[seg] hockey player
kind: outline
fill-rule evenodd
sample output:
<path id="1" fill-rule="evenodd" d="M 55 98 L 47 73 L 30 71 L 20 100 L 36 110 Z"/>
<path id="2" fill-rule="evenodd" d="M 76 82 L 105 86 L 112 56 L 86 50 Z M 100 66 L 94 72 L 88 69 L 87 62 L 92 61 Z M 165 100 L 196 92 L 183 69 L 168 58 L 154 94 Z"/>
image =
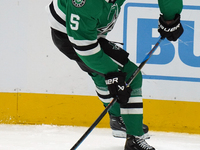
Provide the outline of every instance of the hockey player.
<path id="1" fill-rule="evenodd" d="M 141 89 L 142 85 L 142 75 L 139 73 L 128 88 L 127 88 L 125 83 L 137 68 L 135 64 L 128 59 L 128 53 L 113 43 L 106 39 L 106 35 L 114 26 L 120 11 L 120 8 L 125 0 L 54 0 L 48 5 L 47 10 L 49 17 L 53 42 L 61 52 L 69 58 L 77 62 L 77 63 L 83 71 L 87 72 L 94 82 L 97 94 L 106 107 L 114 97 L 118 97 L 117 103 L 109 110 L 111 128 L 114 130 L 113 135 L 118 137 L 123 136 L 121 133 L 126 132 L 126 137 L 125 150 L 156 150 L 146 142 L 144 136 L 144 131 L 147 132 L 148 128 L 147 126 L 143 125 L 143 108 L 142 93 Z M 159 19 L 158 30 L 161 35 L 171 41 L 176 41 L 184 31 L 180 22 L 180 14 L 182 10 L 182 0 L 157 0 L 162 14 Z"/>

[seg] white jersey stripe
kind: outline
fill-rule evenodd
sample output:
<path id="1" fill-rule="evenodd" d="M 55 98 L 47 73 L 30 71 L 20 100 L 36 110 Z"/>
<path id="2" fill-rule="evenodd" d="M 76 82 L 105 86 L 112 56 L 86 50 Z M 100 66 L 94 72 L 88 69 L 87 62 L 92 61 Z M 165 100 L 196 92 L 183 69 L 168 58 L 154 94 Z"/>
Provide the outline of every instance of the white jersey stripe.
<path id="1" fill-rule="evenodd" d="M 48 19 L 50 27 L 51 27 L 59 31 L 67 34 L 66 27 L 64 26 L 55 19 L 52 15 L 50 11 L 49 4 L 47 7 L 46 5 L 46 10 L 48 17 Z"/>
<path id="2" fill-rule="evenodd" d="M 96 87 L 96 92 L 100 94 L 101 95 L 109 95 L 110 94 L 108 90 L 107 91 L 101 90 L 97 88 Z"/>
<path id="3" fill-rule="evenodd" d="M 143 114 L 143 108 L 120 108 L 121 114 Z"/>
<path id="4" fill-rule="evenodd" d="M 87 56 L 92 55 L 98 53 L 101 49 L 100 45 L 98 43 L 97 47 L 94 48 L 89 50 L 83 51 L 82 51 L 75 49 L 75 50 L 79 55 L 83 56 Z"/>
<path id="5" fill-rule="evenodd" d="M 58 5 L 58 1 L 57 0 L 53 0 L 53 5 L 56 12 L 59 16 L 60 17 L 65 21 L 66 21 L 66 15 L 60 10 L 62 9 L 59 9 Z"/>
<path id="6" fill-rule="evenodd" d="M 97 43 L 97 42 L 96 38 L 95 40 L 77 40 L 70 36 L 68 36 L 70 41 L 72 41 L 70 42 L 78 46 L 87 46 L 92 44 Z"/>
<path id="7" fill-rule="evenodd" d="M 114 99 L 112 98 L 104 99 L 99 97 L 100 100 L 105 103 L 109 103 Z"/>
<path id="8" fill-rule="evenodd" d="M 142 97 L 130 97 L 128 103 L 142 103 L 143 101 Z"/>

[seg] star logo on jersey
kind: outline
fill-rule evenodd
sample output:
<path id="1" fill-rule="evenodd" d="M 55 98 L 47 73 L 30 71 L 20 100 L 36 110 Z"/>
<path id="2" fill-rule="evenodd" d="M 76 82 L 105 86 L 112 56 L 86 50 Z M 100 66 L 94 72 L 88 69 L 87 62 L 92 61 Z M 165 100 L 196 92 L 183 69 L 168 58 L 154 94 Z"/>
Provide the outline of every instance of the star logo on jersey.
<path id="1" fill-rule="evenodd" d="M 86 0 L 72 0 L 73 5 L 76 7 L 81 7 L 85 4 Z"/>
<path id="2" fill-rule="evenodd" d="M 110 11 L 108 15 L 108 20 L 111 16 L 112 18 L 111 22 L 107 24 L 108 25 L 97 29 L 100 33 L 98 34 L 102 35 L 100 34 L 104 34 L 112 30 L 117 20 L 118 14 L 119 16 L 119 10 L 117 2 L 116 4 L 113 4 L 110 9 Z M 112 13 L 113 12 L 115 13 Z"/>
<path id="3" fill-rule="evenodd" d="M 117 13 L 115 13 L 111 22 L 105 27 L 100 28 L 96 29 L 101 33 L 99 34 L 104 34 L 112 30 L 116 22 L 118 16 Z"/>

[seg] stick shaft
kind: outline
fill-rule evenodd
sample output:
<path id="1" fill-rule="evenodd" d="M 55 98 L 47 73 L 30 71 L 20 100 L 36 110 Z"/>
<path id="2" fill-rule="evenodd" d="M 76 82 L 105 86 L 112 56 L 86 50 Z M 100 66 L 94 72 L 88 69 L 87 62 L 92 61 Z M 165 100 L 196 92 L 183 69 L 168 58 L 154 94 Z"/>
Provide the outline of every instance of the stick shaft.
<path id="1" fill-rule="evenodd" d="M 112 100 L 109 104 L 100 115 L 96 120 L 90 127 L 83 135 L 76 143 L 70 150 L 75 150 L 83 141 L 90 133 L 102 119 L 106 114 L 109 110 L 114 104 L 117 100 L 116 98 Z"/>
<path id="2" fill-rule="evenodd" d="M 90 133 L 102 119 L 114 104 L 117 100 L 117 98 L 114 98 L 104 110 L 100 115 L 90 127 L 83 135 L 70 150 L 75 150 L 83 141 Z M 132 82 L 137 75 L 140 71 L 142 68 L 150 58 L 155 50 L 156 50 L 159 45 L 164 38 L 161 37 L 159 40 L 148 54 L 143 61 L 138 67 L 131 77 L 129 79 L 127 82 L 127 87 L 129 87 Z"/>
<path id="3" fill-rule="evenodd" d="M 140 71 L 142 68 L 150 58 L 157 48 L 162 41 L 163 40 L 165 39 L 162 37 L 161 37 L 152 49 L 147 55 L 142 62 L 138 67 L 131 77 L 129 79 L 127 82 L 127 87 L 129 87 L 132 82 L 137 75 Z"/>

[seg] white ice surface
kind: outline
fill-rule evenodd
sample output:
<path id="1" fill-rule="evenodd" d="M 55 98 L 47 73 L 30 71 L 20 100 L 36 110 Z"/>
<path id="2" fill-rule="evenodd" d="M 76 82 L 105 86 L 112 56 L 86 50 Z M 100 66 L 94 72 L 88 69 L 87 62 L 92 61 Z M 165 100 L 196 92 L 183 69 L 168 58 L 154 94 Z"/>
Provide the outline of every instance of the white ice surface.
<path id="1" fill-rule="evenodd" d="M 4 125 L 0 124 L 0 150 L 69 150 L 78 140 L 85 132 L 89 128 L 85 127 L 59 126 L 41 125 Z M 176 133 L 154 132 L 150 131 L 151 139 L 147 140 L 148 143 L 156 148 L 156 150 L 200 150 L 200 135 L 184 134 L 180 133 Z M 125 139 L 112 137 L 111 133 L 111 129 L 105 129 L 95 128 L 89 135 L 81 144 L 76 150 L 123 150 L 124 147 Z"/>

